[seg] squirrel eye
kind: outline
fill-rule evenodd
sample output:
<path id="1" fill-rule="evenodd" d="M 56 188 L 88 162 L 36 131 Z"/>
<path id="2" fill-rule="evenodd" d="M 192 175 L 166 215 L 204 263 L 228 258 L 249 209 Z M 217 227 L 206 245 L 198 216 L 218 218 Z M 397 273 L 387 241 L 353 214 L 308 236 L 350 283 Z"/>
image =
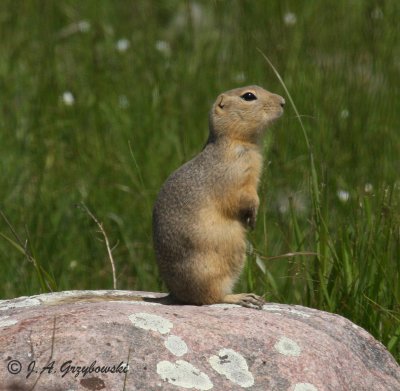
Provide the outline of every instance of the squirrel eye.
<path id="1" fill-rule="evenodd" d="M 241 96 L 242 99 L 246 101 L 250 101 L 257 100 L 257 98 L 254 94 L 250 92 L 247 92 L 242 95 Z"/>

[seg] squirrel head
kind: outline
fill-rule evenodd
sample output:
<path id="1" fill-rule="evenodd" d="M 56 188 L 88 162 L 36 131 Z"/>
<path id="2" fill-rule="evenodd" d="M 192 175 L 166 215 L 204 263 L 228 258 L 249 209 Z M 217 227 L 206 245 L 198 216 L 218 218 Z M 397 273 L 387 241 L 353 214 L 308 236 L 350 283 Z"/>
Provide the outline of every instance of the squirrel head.
<path id="1" fill-rule="evenodd" d="M 258 143 L 263 131 L 269 124 L 282 115 L 285 101 L 281 96 L 271 93 L 258 86 L 253 85 L 228 91 L 219 95 L 212 108 L 209 115 L 210 139 L 216 140 L 222 138 L 226 138 L 245 142 Z"/>

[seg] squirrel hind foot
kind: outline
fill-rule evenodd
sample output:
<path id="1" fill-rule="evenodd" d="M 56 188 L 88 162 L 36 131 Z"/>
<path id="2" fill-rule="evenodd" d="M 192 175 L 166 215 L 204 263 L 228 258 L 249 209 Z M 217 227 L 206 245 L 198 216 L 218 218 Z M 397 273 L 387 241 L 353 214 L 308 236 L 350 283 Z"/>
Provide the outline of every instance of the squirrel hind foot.
<path id="1" fill-rule="evenodd" d="M 229 294 L 224 297 L 222 301 L 223 303 L 241 305 L 241 306 L 249 308 L 262 309 L 263 305 L 267 302 L 261 297 L 252 293 L 243 293 L 241 294 Z"/>

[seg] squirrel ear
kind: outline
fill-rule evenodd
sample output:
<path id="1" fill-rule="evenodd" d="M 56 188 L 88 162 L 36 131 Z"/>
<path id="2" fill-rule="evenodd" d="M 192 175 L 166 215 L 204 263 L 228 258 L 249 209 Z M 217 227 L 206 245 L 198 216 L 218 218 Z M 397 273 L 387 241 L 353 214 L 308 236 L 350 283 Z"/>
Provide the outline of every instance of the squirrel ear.
<path id="1" fill-rule="evenodd" d="M 225 106 L 225 95 L 223 94 L 221 94 L 217 99 L 215 106 L 215 113 L 222 112 Z"/>

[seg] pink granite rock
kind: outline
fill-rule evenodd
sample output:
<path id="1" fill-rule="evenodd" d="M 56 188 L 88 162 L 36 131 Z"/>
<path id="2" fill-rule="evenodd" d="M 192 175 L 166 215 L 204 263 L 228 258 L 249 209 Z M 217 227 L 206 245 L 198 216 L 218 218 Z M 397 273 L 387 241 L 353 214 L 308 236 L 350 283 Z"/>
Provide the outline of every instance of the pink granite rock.
<path id="1" fill-rule="evenodd" d="M 84 292 L 80 291 L 40 295 L 0 302 L 0 390 L 38 390 L 42 391 L 71 390 L 177 390 L 182 389 L 205 390 L 236 390 L 248 388 L 252 390 L 325 391 L 365 390 L 400 391 L 400 367 L 382 345 L 363 329 L 340 316 L 304 307 L 275 304 L 268 304 L 260 311 L 229 305 L 219 305 L 198 307 L 163 305 L 151 302 L 129 301 L 102 301 L 105 294 L 156 297 L 160 295 L 141 292 L 105 291 Z M 91 294 L 99 297 L 99 301 L 68 303 L 68 298 L 79 293 Z"/>

